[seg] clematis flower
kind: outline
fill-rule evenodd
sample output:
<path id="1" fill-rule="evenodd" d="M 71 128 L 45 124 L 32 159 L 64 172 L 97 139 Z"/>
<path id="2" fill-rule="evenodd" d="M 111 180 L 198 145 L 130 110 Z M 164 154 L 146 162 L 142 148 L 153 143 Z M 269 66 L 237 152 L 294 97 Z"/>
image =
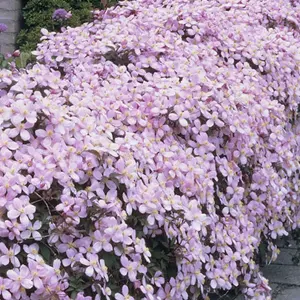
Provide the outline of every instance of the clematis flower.
<path id="1" fill-rule="evenodd" d="M 10 292 L 10 289 L 12 282 L 10 279 L 6 278 L 0 277 L 0 293 L 1 297 L 6 300 L 11 299 L 12 299 L 12 296 Z"/>
<path id="2" fill-rule="evenodd" d="M 87 266 L 86 271 L 85 269 L 85 274 L 90 277 L 93 276 L 94 272 L 98 273 L 99 272 L 100 272 L 99 258 L 98 255 L 89 253 L 87 253 L 87 259 L 83 257 L 81 258 L 80 259 L 80 263 L 84 264 L 83 265 Z"/>
<path id="3" fill-rule="evenodd" d="M 240 1 L 149 1 L 124 1 L 121 6 L 93 12 L 94 21 L 74 28 L 68 27 L 57 33 L 42 29 L 42 41 L 33 52 L 37 61 L 20 70 L 12 63 L 9 69 L 0 69 L 0 239 L 0 260 L 5 267 L 14 268 L 0 277 L 0 298 L 39 300 L 44 297 L 67 299 L 79 275 L 84 271 L 90 285 L 78 295 L 77 299 L 110 299 L 113 293 L 108 286 L 118 285 L 119 271 L 126 285 L 114 297 L 121 299 L 196 299 L 200 294 L 204 298 L 215 289 L 229 290 L 242 284 L 245 298 L 270 299 L 270 288 L 267 281 L 260 273 L 255 258 L 262 238 L 267 239 L 271 258 L 276 259 L 278 252 L 273 240 L 300 226 L 299 199 L 299 156 L 300 135 L 299 114 L 300 92 L 300 45 L 298 28 L 299 10 L 297 1 L 258 0 Z M 53 12 L 53 21 L 63 24 L 72 14 L 61 8 Z M 165 272 L 163 255 L 167 256 L 169 270 Z M 152 273 L 159 259 L 162 271 Z M 114 269 L 115 258 L 120 264 L 120 270 Z M 29 239 L 40 243 L 27 243 Z M 166 251 L 158 253 L 162 246 Z"/>
<path id="4" fill-rule="evenodd" d="M 180 125 L 184 127 L 188 126 L 188 122 L 187 120 L 189 117 L 190 116 L 188 111 L 182 111 L 182 107 L 178 106 L 174 107 L 174 113 L 170 113 L 169 115 L 169 119 L 173 121 L 174 121 L 178 120 Z"/>
<path id="5" fill-rule="evenodd" d="M 10 263 L 15 267 L 19 267 L 20 266 L 20 262 L 17 256 L 20 252 L 21 248 L 20 246 L 16 244 L 11 248 L 7 248 L 4 243 L 0 243 L 0 251 L 2 252 L 2 256 L 0 256 L 1 262 L 0 262 L 1 264 L 6 266 L 7 265 Z"/>
<path id="6" fill-rule="evenodd" d="M 28 230 L 22 231 L 21 236 L 24 239 L 28 239 L 32 236 L 33 239 L 37 241 L 41 240 L 42 238 L 42 237 L 38 230 L 41 228 L 42 224 L 42 222 L 37 220 L 37 221 L 33 222 L 35 223 L 33 225 L 32 222 L 29 222 L 27 229 Z"/>
<path id="7" fill-rule="evenodd" d="M 31 289 L 33 286 L 32 276 L 30 274 L 29 268 L 24 265 L 22 265 L 20 266 L 22 267 L 11 270 L 8 270 L 7 272 L 7 276 L 12 280 L 11 287 L 10 289 L 12 293 L 14 293 L 20 290 L 21 288 L 22 287 L 26 289 Z"/>
<path id="8" fill-rule="evenodd" d="M 142 240 L 138 238 L 136 238 L 135 245 L 135 249 L 137 253 L 142 253 L 144 257 L 147 262 L 151 262 L 150 261 L 151 254 L 148 247 L 146 247 L 145 241 L 143 238 Z"/>
<path id="9" fill-rule="evenodd" d="M 43 281 L 42 279 L 45 278 L 48 272 L 48 270 L 42 266 L 37 262 L 31 259 L 28 260 L 28 265 L 32 278 L 33 284 L 35 288 L 40 289 L 44 286 Z"/>
<path id="10" fill-rule="evenodd" d="M 120 272 L 124 277 L 125 275 L 126 277 L 127 273 L 129 278 L 132 282 L 136 280 L 138 265 L 138 263 L 134 261 L 129 261 L 129 260 L 125 255 L 121 256 L 121 263 L 123 267 L 121 267 Z"/>
<path id="11" fill-rule="evenodd" d="M 28 203 L 28 197 L 26 196 L 20 196 L 20 198 L 15 198 L 12 203 L 13 204 L 9 205 L 8 216 L 11 220 L 13 219 L 20 218 L 21 224 L 25 225 L 26 227 L 29 223 L 32 218 L 33 220 L 33 215 L 36 209 L 36 207 Z"/>
<path id="12" fill-rule="evenodd" d="M 118 293 L 115 294 L 115 299 L 118 300 L 134 300 L 134 298 L 133 297 L 129 295 L 129 290 L 127 286 L 125 285 L 123 285 L 122 290 L 122 294 Z"/>

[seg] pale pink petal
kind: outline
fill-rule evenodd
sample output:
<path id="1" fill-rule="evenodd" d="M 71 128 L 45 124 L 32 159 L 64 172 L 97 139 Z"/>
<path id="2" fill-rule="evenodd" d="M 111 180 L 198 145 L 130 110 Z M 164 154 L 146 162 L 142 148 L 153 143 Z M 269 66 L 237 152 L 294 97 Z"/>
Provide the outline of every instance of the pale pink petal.
<path id="1" fill-rule="evenodd" d="M 13 299 L 11 297 L 11 293 L 6 290 L 3 290 L 2 293 L 3 298 L 6 300 Z"/>
<path id="2" fill-rule="evenodd" d="M 174 113 L 170 113 L 169 115 L 169 119 L 173 121 L 174 121 L 178 120 L 179 116 L 178 115 Z"/>
<path id="3" fill-rule="evenodd" d="M 94 272 L 94 268 L 91 266 L 90 265 L 87 269 L 86 267 L 85 274 L 90 277 L 93 276 Z"/>
<path id="4" fill-rule="evenodd" d="M 42 282 L 41 278 L 37 277 L 35 277 L 33 281 L 34 285 L 37 289 L 43 288 L 44 284 L 43 286 L 43 280 Z"/>
<path id="5" fill-rule="evenodd" d="M 186 119 L 182 118 L 180 118 L 179 121 L 180 125 L 184 127 L 187 127 L 188 125 L 188 121 Z"/>
<path id="6" fill-rule="evenodd" d="M 5 266 L 9 264 L 9 257 L 6 255 L 2 256 L 0 258 L 0 264 L 5 265 Z"/>
<path id="7" fill-rule="evenodd" d="M 116 293 L 115 295 L 115 299 L 118 300 L 124 300 L 125 299 L 124 296 L 119 293 Z"/>
<path id="8" fill-rule="evenodd" d="M 17 280 L 19 276 L 18 275 L 15 271 L 11 270 L 8 270 L 7 272 L 7 276 L 11 279 L 15 281 Z"/>
<path id="9" fill-rule="evenodd" d="M 16 210 L 9 210 L 7 214 L 8 218 L 13 219 L 15 219 L 19 217 L 20 216 L 20 212 Z"/>
<path id="10" fill-rule="evenodd" d="M 89 266 L 90 264 L 90 263 L 87 259 L 83 258 L 80 258 L 80 263 L 82 263 L 84 265 Z"/>
<path id="11" fill-rule="evenodd" d="M 122 269 L 121 267 L 120 272 L 123 276 L 126 276 L 127 274 L 127 269 L 123 268 Z"/>
<path id="12" fill-rule="evenodd" d="M 26 130 L 22 130 L 20 133 L 20 135 L 22 139 L 22 140 L 26 141 L 30 140 L 30 135 L 28 131 Z"/>
<path id="13" fill-rule="evenodd" d="M 215 289 L 217 286 L 217 282 L 214 280 L 212 280 L 210 284 L 213 289 Z"/>
<path id="14" fill-rule="evenodd" d="M 124 296 L 128 295 L 129 291 L 128 287 L 125 285 L 123 285 L 122 290 L 122 292 Z"/>
<path id="15" fill-rule="evenodd" d="M 33 283 L 32 280 L 28 279 L 27 280 L 26 278 L 22 280 L 21 285 L 26 289 L 31 289 L 33 287 Z"/>

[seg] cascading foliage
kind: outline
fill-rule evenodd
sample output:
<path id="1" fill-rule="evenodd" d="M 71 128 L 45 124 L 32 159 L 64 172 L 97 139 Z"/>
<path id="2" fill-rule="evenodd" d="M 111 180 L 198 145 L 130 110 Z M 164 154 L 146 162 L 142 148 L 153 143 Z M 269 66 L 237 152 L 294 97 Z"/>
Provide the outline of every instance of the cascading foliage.
<path id="1" fill-rule="evenodd" d="M 122 2 L 116 7 L 94 13 L 94 22 L 75 28 L 66 28 L 60 34 L 43 30 L 43 40 L 34 53 L 38 62 L 24 70 L 0 70 L 0 204 L 0 298 L 7 299 L 112 299 L 204 299 L 210 291 L 240 287 L 248 299 L 270 299 L 270 286 L 259 270 L 257 255 L 260 242 L 268 242 L 273 261 L 278 253 L 273 240 L 300 226 L 299 186 L 300 130 L 298 110 L 300 93 L 300 42 L 299 33 L 300 1 L 259 0 L 241 0 L 149 1 L 135 0 Z"/>

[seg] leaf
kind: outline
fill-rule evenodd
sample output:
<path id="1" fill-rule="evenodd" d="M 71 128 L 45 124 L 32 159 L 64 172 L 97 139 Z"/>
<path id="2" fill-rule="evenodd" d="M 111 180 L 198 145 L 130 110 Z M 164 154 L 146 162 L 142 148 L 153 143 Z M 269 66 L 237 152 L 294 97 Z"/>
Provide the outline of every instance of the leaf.
<path id="1" fill-rule="evenodd" d="M 77 288 L 78 286 L 78 282 L 74 281 L 76 282 L 72 281 L 72 278 L 70 281 L 70 285 L 69 283 L 70 286 L 73 290 Z"/>
<path id="2" fill-rule="evenodd" d="M 31 57 L 32 57 L 30 53 L 26 52 L 22 52 L 20 55 L 20 56 L 15 59 L 16 67 L 22 69 L 24 69 L 27 65 L 27 64 Z"/>
<path id="3" fill-rule="evenodd" d="M 79 291 L 73 291 L 71 294 L 71 299 L 76 299 L 78 292 Z"/>
<path id="4" fill-rule="evenodd" d="M 93 284 L 90 282 L 88 282 L 82 286 L 81 289 L 82 290 L 84 290 L 91 286 Z"/>
<path id="5" fill-rule="evenodd" d="M 112 291 L 118 291 L 120 287 L 119 286 L 114 284 L 110 284 L 109 286 Z"/>
<path id="6" fill-rule="evenodd" d="M 169 243 L 165 242 L 161 242 L 161 243 L 165 248 L 169 249 L 170 246 Z"/>
<path id="7" fill-rule="evenodd" d="M 46 262 L 49 263 L 51 258 L 51 252 L 47 246 L 45 244 L 41 243 L 40 246 L 40 250 L 41 254 Z"/>
<path id="8" fill-rule="evenodd" d="M 8 63 L 7 60 L 3 60 L 1 64 L 1 68 L 7 68 L 8 67 Z"/>
<path id="9" fill-rule="evenodd" d="M 138 231 L 137 233 L 137 237 L 141 239 L 143 236 L 144 238 L 144 234 L 143 231 Z"/>
<path id="10" fill-rule="evenodd" d="M 159 249 L 155 251 L 153 251 L 152 256 L 153 258 L 160 259 L 164 257 L 165 253 L 162 251 L 160 251 Z"/>
<path id="11" fill-rule="evenodd" d="M 172 277 L 176 277 L 177 275 L 177 267 L 174 263 L 174 265 L 168 265 L 167 271 L 166 269 L 169 278 Z"/>
<path id="12" fill-rule="evenodd" d="M 117 267 L 119 264 L 114 254 L 110 253 L 103 253 L 102 259 L 103 258 L 105 262 L 105 264 L 107 267 L 108 268 Z"/>

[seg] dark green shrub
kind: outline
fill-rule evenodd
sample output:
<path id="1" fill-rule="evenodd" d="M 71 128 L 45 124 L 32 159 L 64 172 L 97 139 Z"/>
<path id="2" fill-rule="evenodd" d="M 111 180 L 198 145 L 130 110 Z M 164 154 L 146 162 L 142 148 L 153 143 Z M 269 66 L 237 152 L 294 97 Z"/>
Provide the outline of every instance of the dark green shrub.
<path id="1" fill-rule="evenodd" d="M 52 15 L 55 9 L 61 8 L 72 12 L 72 17 L 63 24 L 74 27 L 91 20 L 91 11 L 95 8 L 103 8 L 103 5 L 100 0 L 26 0 L 24 4 L 23 12 L 24 24 L 23 28 L 20 32 L 17 39 L 17 44 L 21 51 L 31 51 L 36 48 L 36 44 L 39 42 L 41 35 L 40 31 L 42 27 L 51 30 L 58 31 L 62 25 L 52 20 Z M 116 0 L 107 1 L 109 5 L 116 3 Z"/>

